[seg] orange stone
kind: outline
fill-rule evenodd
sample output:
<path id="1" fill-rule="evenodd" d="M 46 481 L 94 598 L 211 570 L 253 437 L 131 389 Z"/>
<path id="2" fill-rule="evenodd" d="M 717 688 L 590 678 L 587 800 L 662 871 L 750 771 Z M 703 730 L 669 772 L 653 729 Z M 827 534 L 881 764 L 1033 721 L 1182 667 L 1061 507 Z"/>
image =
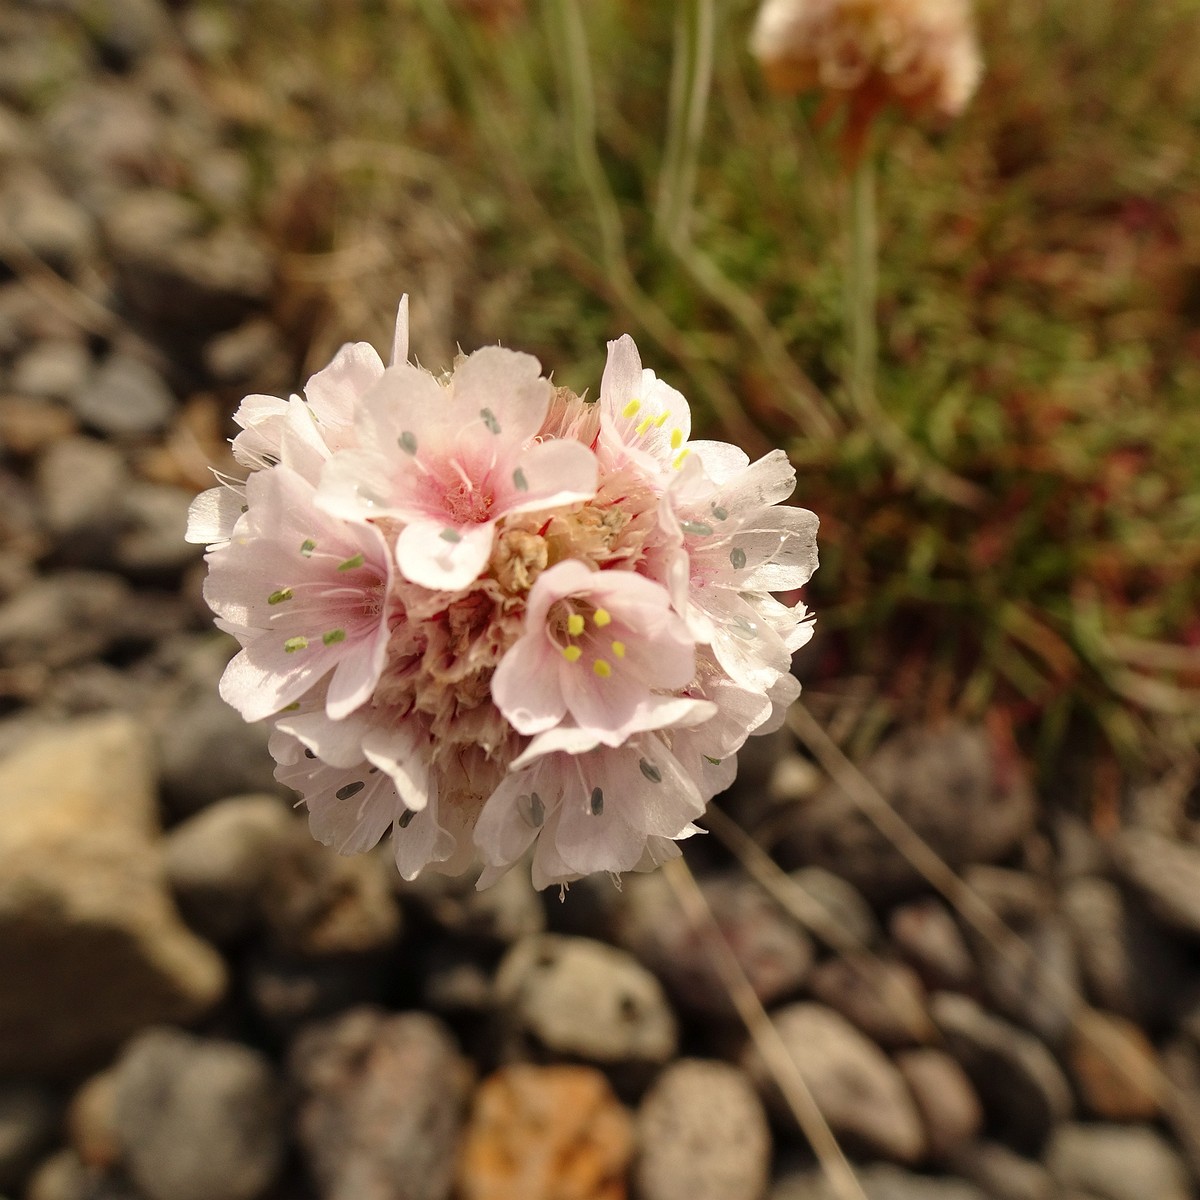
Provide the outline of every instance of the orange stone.
<path id="1" fill-rule="evenodd" d="M 633 1120 L 614 1095 L 603 1073 L 590 1067 L 513 1065 L 495 1072 L 478 1087 L 461 1151 L 459 1184 L 461 1200 L 626 1200 L 628 1171 L 633 1151 Z"/>
<path id="2" fill-rule="evenodd" d="M 1089 1009 L 1078 1016 L 1068 1050 L 1068 1061 L 1077 1086 L 1088 1110 L 1095 1115 L 1111 1121 L 1142 1121 L 1155 1119 L 1161 1108 L 1163 1074 L 1153 1046 L 1139 1028 L 1126 1019 L 1109 1013 Z"/>

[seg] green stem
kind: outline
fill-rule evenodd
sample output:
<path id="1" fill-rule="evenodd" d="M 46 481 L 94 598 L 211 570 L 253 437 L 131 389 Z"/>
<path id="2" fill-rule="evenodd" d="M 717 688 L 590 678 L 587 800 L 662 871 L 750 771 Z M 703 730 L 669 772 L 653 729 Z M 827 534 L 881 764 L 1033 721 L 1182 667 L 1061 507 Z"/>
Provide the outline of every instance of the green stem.
<path id="1" fill-rule="evenodd" d="M 866 147 L 851 177 L 850 212 L 850 249 L 846 275 L 847 297 L 847 332 L 851 356 L 850 387 L 855 406 L 862 415 L 872 412 L 876 402 L 875 382 L 878 347 L 876 320 L 878 243 L 876 213 L 876 185 L 873 154 Z"/>

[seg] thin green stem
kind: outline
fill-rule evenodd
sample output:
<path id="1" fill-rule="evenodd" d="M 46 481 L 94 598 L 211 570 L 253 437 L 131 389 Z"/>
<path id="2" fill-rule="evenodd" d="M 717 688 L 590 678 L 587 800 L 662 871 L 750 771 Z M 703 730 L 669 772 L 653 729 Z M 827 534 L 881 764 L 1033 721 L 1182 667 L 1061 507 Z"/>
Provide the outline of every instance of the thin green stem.
<path id="1" fill-rule="evenodd" d="M 894 422 L 880 404 L 876 386 L 878 354 L 877 312 L 878 284 L 878 236 L 876 206 L 876 176 L 873 150 L 868 140 L 851 174 L 847 198 L 849 241 L 845 264 L 845 315 L 847 344 L 850 360 L 847 381 L 849 404 L 860 422 L 895 463 L 903 478 L 953 503 L 976 508 L 984 499 L 978 489 L 938 463 Z"/>
<path id="2" fill-rule="evenodd" d="M 862 155 L 850 178 L 850 245 L 846 274 L 847 301 L 846 306 L 848 344 L 851 352 L 850 385 L 856 407 L 863 413 L 871 411 L 876 402 L 875 381 L 878 346 L 876 315 L 878 284 L 878 244 L 874 158 L 868 148 Z"/>

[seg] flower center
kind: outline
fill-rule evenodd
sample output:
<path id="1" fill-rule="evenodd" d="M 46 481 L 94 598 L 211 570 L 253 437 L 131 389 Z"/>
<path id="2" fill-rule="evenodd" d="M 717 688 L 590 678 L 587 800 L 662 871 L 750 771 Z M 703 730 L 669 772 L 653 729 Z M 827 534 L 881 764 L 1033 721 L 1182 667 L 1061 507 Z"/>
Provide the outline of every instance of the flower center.
<path id="1" fill-rule="evenodd" d="M 610 630 L 613 618 L 607 609 L 579 600 L 563 600 L 556 604 L 549 615 L 548 629 L 563 658 L 570 664 L 590 669 L 598 678 L 606 679 L 611 677 L 617 664 L 627 655 L 627 645 L 620 638 L 611 636 L 616 631 Z"/>

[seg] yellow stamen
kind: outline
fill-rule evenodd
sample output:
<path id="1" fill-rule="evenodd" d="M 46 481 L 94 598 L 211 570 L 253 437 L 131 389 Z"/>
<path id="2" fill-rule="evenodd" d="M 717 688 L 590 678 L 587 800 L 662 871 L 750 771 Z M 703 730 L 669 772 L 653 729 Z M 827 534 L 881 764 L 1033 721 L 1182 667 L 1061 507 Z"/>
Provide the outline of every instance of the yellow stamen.
<path id="1" fill-rule="evenodd" d="M 623 659 L 626 654 L 626 645 L 620 641 L 612 641 L 611 646 L 614 655 L 619 659 Z"/>
<path id="2" fill-rule="evenodd" d="M 580 647 L 573 645 L 564 647 L 561 651 L 562 655 L 568 662 L 573 663 L 577 662 L 582 655 L 582 651 Z"/>
<path id="3" fill-rule="evenodd" d="M 607 626 L 612 620 L 611 614 L 605 608 L 597 608 L 593 615 L 593 621 L 599 627 Z"/>
<path id="4" fill-rule="evenodd" d="M 573 636 L 577 636 L 583 632 L 585 625 L 584 618 L 578 614 L 572 614 L 568 616 L 567 627 L 569 635 Z"/>
<path id="5" fill-rule="evenodd" d="M 606 660 L 598 659 L 593 662 L 593 670 L 596 675 L 601 678 L 607 678 L 611 676 L 612 672 L 612 667 Z"/>
<path id="6" fill-rule="evenodd" d="M 654 423 L 656 427 L 661 428 L 666 422 L 670 415 L 669 410 L 664 410 L 657 418 Z"/>
<path id="7" fill-rule="evenodd" d="M 622 411 L 622 416 L 626 418 L 632 418 L 639 410 L 641 406 L 641 401 L 633 397 L 626 405 Z"/>
<path id="8" fill-rule="evenodd" d="M 636 427 L 635 431 L 638 436 L 644 435 L 654 422 L 654 418 L 650 416 L 646 416 Z"/>
<path id="9" fill-rule="evenodd" d="M 673 462 L 674 469 L 679 469 L 682 467 L 683 463 L 690 453 L 690 448 L 684 448 L 676 457 Z"/>
<path id="10" fill-rule="evenodd" d="M 672 431 L 670 438 L 670 444 L 673 449 L 677 449 L 681 446 L 683 439 L 683 435 L 681 430 L 677 428 Z"/>

